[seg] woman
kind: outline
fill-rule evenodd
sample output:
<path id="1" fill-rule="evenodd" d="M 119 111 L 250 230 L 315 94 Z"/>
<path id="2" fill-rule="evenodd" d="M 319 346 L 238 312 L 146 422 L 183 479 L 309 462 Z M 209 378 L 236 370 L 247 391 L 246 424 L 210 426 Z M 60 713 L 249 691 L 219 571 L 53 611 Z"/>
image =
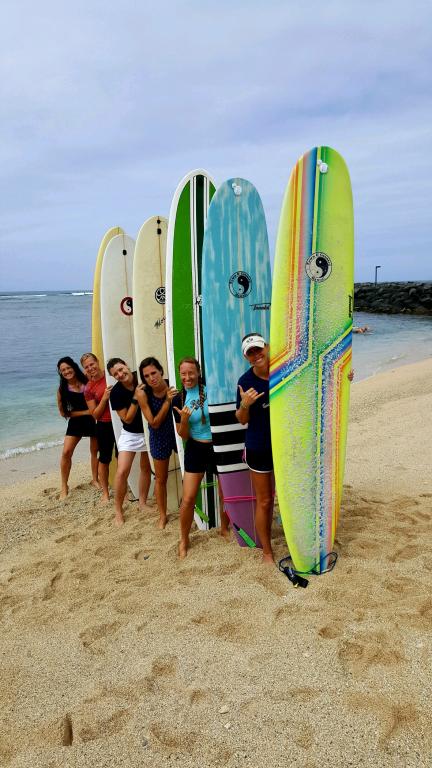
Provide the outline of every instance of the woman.
<path id="1" fill-rule="evenodd" d="M 102 492 L 102 502 L 108 502 L 110 498 L 109 493 L 109 467 L 112 457 L 115 441 L 109 405 L 110 392 L 113 386 L 107 386 L 105 374 L 99 365 L 97 357 L 92 353 L 85 353 L 80 357 L 80 362 L 89 381 L 85 387 L 84 393 L 88 408 L 96 422 L 96 431 L 99 453 L 98 477 Z"/>
<path id="2" fill-rule="evenodd" d="M 183 389 L 173 400 L 173 408 L 177 431 L 180 437 L 186 441 L 184 459 L 183 496 L 180 508 L 180 525 L 181 537 L 179 547 L 179 555 L 181 559 L 186 557 L 189 546 L 189 535 L 192 523 L 196 500 L 202 479 L 206 471 L 217 474 L 212 444 L 206 389 L 202 380 L 199 362 L 192 357 L 184 357 L 179 364 L 179 371 Z M 221 499 L 221 534 L 225 537 L 229 537 L 229 521 L 223 506 L 223 499 Z"/>
<path id="3" fill-rule="evenodd" d="M 245 461 L 250 471 L 251 480 L 256 498 L 255 524 L 263 549 L 263 563 L 274 563 L 271 542 L 271 530 L 273 510 L 273 490 L 274 484 L 270 429 L 269 392 L 269 346 L 259 333 L 250 333 L 242 339 L 242 352 L 251 367 L 240 378 L 238 382 L 236 418 L 242 425 L 248 425 L 245 441 Z"/>
<path id="4" fill-rule="evenodd" d="M 136 373 L 131 371 L 122 358 L 111 358 L 107 364 L 107 369 L 110 374 L 117 382 L 113 387 L 110 394 L 111 407 L 118 413 L 122 423 L 122 428 L 118 442 L 118 460 L 115 484 L 115 523 L 120 526 L 124 524 L 123 504 L 127 488 L 127 482 L 136 453 L 140 453 L 139 500 L 140 509 L 146 506 L 151 479 L 151 471 L 143 429 L 141 412 L 137 397 L 141 389 L 138 385 Z"/>
<path id="5" fill-rule="evenodd" d="M 92 484 L 99 488 L 98 475 L 97 443 L 95 422 L 87 406 L 84 394 L 84 390 L 87 383 L 87 378 L 73 359 L 66 355 L 58 360 L 57 367 L 60 378 L 60 382 L 57 394 L 57 402 L 60 415 L 68 420 L 68 422 L 60 464 L 61 474 L 61 484 L 60 499 L 65 499 L 69 491 L 68 484 L 72 463 L 72 457 L 75 449 L 82 437 L 90 437 L 90 444 L 92 479 Z"/>
<path id="6" fill-rule="evenodd" d="M 159 361 L 153 357 L 147 357 L 140 364 L 139 371 L 143 387 L 137 390 L 137 397 L 141 410 L 149 425 L 150 451 L 154 462 L 155 478 L 155 493 L 159 514 L 158 528 L 164 529 L 167 523 L 167 490 L 168 470 L 171 453 L 176 450 L 176 442 L 172 417 L 171 405 L 173 397 L 178 393 L 174 387 L 169 387 L 167 382 L 163 377 L 163 369 Z"/>

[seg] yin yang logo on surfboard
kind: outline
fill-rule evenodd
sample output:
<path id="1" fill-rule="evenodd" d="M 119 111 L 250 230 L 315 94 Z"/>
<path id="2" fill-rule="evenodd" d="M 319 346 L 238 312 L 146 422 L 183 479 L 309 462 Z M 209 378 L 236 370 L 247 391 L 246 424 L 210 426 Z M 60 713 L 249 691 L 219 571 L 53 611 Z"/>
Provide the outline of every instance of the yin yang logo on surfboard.
<path id="1" fill-rule="evenodd" d="M 305 267 L 306 272 L 309 278 L 315 282 L 322 283 L 330 276 L 332 269 L 332 263 L 328 255 L 322 252 L 316 252 L 309 257 L 306 262 Z"/>
<path id="2" fill-rule="evenodd" d="M 247 273 L 243 271 L 238 271 L 231 275 L 229 282 L 229 289 L 233 296 L 242 299 L 249 295 L 252 289 L 252 280 L 251 276 Z"/>
<path id="3" fill-rule="evenodd" d="M 130 316 L 133 314 L 133 301 L 132 297 L 126 296 L 121 300 L 120 305 L 121 312 L 125 315 Z"/>

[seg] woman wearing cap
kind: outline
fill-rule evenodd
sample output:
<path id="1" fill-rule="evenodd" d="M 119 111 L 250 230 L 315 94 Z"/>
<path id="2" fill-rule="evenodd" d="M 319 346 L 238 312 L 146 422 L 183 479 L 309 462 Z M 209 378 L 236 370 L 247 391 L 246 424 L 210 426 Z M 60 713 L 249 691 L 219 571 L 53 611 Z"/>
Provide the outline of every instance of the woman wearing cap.
<path id="1" fill-rule="evenodd" d="M 242 339 L 242 351 L 251 366 L 240 378 L 238 382 L 236 418 L 242 425 L 247 425 L 245 444 L 245 461 L 250 471 L 250 475 L 256 498 L 256 506 L 255 519 L 257 532 L 261 541 L 263 550 L 263 562 L 274 563 L 271 545 L 271 531 L 273 508 L 273 466 L 270 431 L 269 392 L 269 347 L 264 338 L 258 333 L 252 332 Z"/>
<path id="2" fill-rule="evenodd" d="M 107 364 L 107 369 L 110 374 L 117 382 L 113 387 L 110 394 L 111 407 L 116 410 L 122 422 L 122 428 L 118 442 L 118 462 L 115 483 L 115 521 L 118 526 L 124 524 L 123 503 L 127 488 L 127 482 L 136 453 L 140 453 L 139 500 L 140 509 L 146 505 L 151 479 L 151 469 L 144 435 L 141 411 L 137 397 L 141 388 L 138 384 L 136 373 L 131 371 L 122 358 L 111 358 Z"/>

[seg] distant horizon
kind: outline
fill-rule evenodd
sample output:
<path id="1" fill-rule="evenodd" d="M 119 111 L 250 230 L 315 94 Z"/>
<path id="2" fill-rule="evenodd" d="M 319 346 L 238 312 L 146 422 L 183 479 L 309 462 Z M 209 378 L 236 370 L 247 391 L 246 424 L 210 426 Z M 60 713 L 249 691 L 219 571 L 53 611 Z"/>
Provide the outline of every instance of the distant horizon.
<path id="1" fill-rule="evenodd" d="M 89 288 L 78 287 L 68 288 L 42 288 L 18 289 L 4 289 L 0 287 L 0 296 L 8 294 L 32 294 L 43 293 L 47 294 L 52 293 L 81 293 L 89 295 L 93 293 L 93 287 Z M 408 279 L 403 280 L 399 279 L 377 280 L 377 285 L 408 283 L 412 283 L 416 284 L 421 283 L 432 283 L 432 277 L 428 278 L 413 279 Z M 369 280 L 355 281 L 353 286 L 368 284 L 374 284 L 375 280 Z"/>

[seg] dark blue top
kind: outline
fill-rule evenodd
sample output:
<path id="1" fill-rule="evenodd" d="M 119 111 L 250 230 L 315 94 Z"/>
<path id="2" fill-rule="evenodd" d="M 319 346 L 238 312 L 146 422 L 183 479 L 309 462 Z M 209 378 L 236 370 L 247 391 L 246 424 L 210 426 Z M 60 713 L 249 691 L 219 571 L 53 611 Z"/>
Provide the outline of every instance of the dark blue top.
<path id="1" fill-rule="evenodd" d="M 256 376 L 251 367 L 248 371 L 241 376 L 238 383 L 245 392 L 248 388 L 253 388 L 259 393 L 265 393 L 249 408 L 249 418 L 248 427 L 245 433 L 245 444 L 246 448 L 252 450 L 267 451 L 271 450 L 270 416 L 269 403 L 269 381 Z M 237 409 L 239 408 L 241 399 L 239 390 L 237 387 Z"/>
<path id="2" fill-rule="evenodd" d="M 162 460 L 168 458 L 171 454 L 172 450 L 176 450 L 176 442 L 171 408 L 162 424 L 156 429 L 149 424 L 150 451 L 153 458 Z M 157 416 L 165 401 L 165 395 L 161 398 L 156 397 L 149 387 L 146 392 L 149 407 L 153 416 Z"/>

